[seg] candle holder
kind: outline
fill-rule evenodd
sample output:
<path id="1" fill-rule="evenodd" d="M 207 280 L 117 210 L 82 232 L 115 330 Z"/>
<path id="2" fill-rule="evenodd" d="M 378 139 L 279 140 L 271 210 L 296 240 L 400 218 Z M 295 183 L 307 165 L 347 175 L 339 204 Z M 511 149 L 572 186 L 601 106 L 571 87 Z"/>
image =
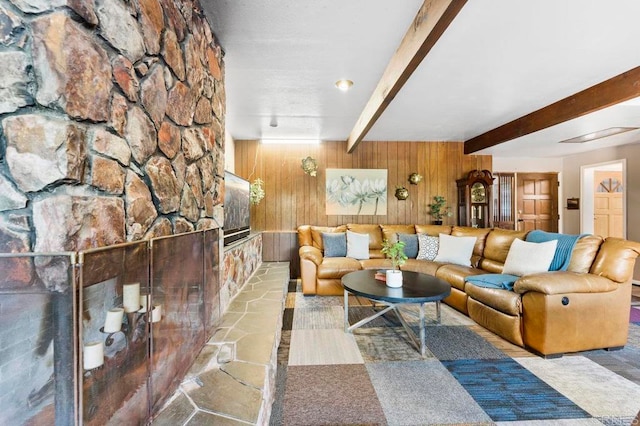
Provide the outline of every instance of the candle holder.
<path id="1" fill-rule="evenodd" d="M 101 365 L 93 368 L 87 369 L 83 369 L 84 373 L 84 377 L 90 377 L 92 374 L 97 372 L 103 369 L 104 368 L 104 364 Z"/>
<path id="2" fill-rule="evenodd" d="M 140 320 L 148 311 L 141 312 L 143 306 L 140 306 L 138 311 L 124 313 L 128 321 L 122 323 L 120 330 L 109 332 L 105 331 L 103 326 L 100 328 L 100 332 L 107 335 L 105 342 L 105 346 L 109 347 L 116 341 L 114 336 L 121 332 L 124 337 L 127 348 L 129 344 L 129 335 L 136 329 L 137 325 Z"/>
<path id="3" fill-rule="evenodd" d="M 122 333 L 125 338 L 125 343 L 126 341 L 126 331 L 128 330 L 128 326 L 125 324 L 123 324 L 123 328 L 120 330 L 113 332 L 105 332 L 103 327 L 100 328 L 100 332 L 108 335 L 105 340 L 105 345 L 106 347 L 110 347 L 114 342 L 115 341 L 114 336 L 119 333 Z"/>

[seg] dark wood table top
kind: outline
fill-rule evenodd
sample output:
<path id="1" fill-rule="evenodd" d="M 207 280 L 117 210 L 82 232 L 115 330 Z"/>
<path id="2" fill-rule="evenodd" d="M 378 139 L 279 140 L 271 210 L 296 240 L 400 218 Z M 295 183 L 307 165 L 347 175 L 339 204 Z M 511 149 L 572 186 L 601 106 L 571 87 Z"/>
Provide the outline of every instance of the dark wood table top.
<path id="1" fill-rule="evenodd" d="M 402 271 L 403 277 L 403 283 L 402 287 L 396 288 L 388 287 L 384 281 L 376 280 L 375 277 L 376 270 L 362 270 L 349 273 L 342 277 L 341 281 L 344 288 L 351 293 L 374 300 L 384 301 L 392 303 L 421 303 L 439 301 L 449 296 L 451 289 L 450 284 L 443 280 L 426 274 L 408 271 Z"/>

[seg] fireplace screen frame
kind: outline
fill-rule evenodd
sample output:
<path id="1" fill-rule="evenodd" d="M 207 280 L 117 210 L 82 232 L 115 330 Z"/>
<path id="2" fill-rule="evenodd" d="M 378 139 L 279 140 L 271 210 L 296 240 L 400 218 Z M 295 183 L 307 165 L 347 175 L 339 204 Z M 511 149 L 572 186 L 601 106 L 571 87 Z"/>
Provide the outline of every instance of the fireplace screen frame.
<path id="1" fill-rule="evenodd" d="M 179 381 L 209 338 L 213 335 L 222 313 L 220 293 L 221 229 L 215 228 L 76 252 L 50 253 L 0 253 L 0 266 L 17 270 L 14 266 L 22 266 L 33 275 L 31 279 L 20 282 L 10 273 L 0 278 L 0 297 L 17 305 L 0 311 L 0 321 L 13 321 L 4 312 L 15 315 L 20 306 L 38 298 L 46 298 L 53 319 L 40 319 L 35 328 L 51 323 L 52 348 L 42 362 L 50 362 L 53 367 L 49 382 L 43 378 L 42 390 L 26 390 L 26 394 L 45 395 L 42 404 L 31 410 L 26 403 L 21 411 L 13 414 L 0 402 L 0 418 L 11 424 L 44 419 L 47 424 L 102 424 L 106 417 L 127 423 L 146 423 L 179 385 Z M 140 295 L 149 295 L 146 312 L 131 312 L 123 314 L 121 332 L 105 332 L 106 312 L 110 309 L 124 308 L 124 284 L 139 283 Z M 95 368 L 85 369 L 84 346 L 92 341 L 102 342 L 103 363 Z M 159 305 L 163 308 L 159 322 L 153 323 L 153 309 Z M 170 345 L 160 352 L 159 339 L 172 336 Z M 29 387 L 34 382 L 22 380 L 22 386 Z M 41 339 L 34 339 L 34 345 L 42 345 Z M 106 391 L 114 387 L 120 388 L 119 392 Z M 0 385 L 8 385 L 0 375 Z"/>

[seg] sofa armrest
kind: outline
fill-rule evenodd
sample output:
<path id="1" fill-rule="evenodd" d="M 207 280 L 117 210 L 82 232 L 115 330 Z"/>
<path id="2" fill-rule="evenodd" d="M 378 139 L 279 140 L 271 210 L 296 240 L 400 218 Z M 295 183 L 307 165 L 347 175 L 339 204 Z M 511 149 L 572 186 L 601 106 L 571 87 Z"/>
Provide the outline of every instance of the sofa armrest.
<path id="1" fill-rule="evenodd" d="M 514 283 L 514 290 L 516 293 L 523 294 L 530 291 L 551 295 L 555 294 L 578 293 L 600 293 L 613 291 L 618 288 L 618 283 L 604 277 L 590 274 L 562 271 L 555 271 L 553 272 L 546 272 L 528 275 L 520 278 Z"/>
<path id="2" fill-rule="evenodd" d="M 323 259 L 323 255 L 321 251 L 317 248 L 312 246 L 302 246 L 299 250 L 299 255 L 300 259 L 304 259 L 312 261 L 317 267 L 322 263 Z"/>

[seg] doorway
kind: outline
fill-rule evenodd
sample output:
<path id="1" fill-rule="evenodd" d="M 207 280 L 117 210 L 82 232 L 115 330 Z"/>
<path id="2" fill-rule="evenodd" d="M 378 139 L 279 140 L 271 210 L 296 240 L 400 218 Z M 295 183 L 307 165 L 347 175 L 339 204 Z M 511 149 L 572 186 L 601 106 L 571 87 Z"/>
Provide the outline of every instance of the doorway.
<path id="1" fill-rule="evenodd" d="M 606 237 L 613 237 L 626 238 L 626 159 L 611 162 L 589 165 L 581 167 L 581 232 L 594 234 Z"/>
<path id="2" fill-rule="evenodd" d="M 557 173 L 518 173 L 516 176 L 518 220 L 518 225 L 517 229 L 522 231 L 541 230 L 549 232 L 558 232 L 558 224 L 559 220 L 558 209 L 558 177 Z"/>

